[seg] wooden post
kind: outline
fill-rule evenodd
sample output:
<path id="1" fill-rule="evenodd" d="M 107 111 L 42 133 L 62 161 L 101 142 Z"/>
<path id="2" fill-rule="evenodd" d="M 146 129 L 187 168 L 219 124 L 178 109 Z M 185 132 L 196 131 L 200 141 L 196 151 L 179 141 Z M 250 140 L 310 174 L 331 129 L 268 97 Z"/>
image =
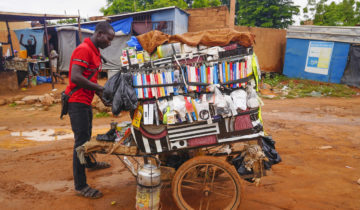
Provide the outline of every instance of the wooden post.
<path id="1" fill-rule="evenodd" d="M 78 9 L 78 16 L 79 14 L 78 19 L 78 33 L 79 35 L 80 43 L 82 43 L 82 35 L 81 31 L 80 18 L 80 13 Z"/>
<path id="2" fill-rule="evenodd" d="M 12 44 L 11 34 L 8 22 L 6 19 L 6 23 L 8 34 L 8 43 L 10 43 L 11 51 L 11 55 L 14 56 L 13 43 Z"/>
<path id="3" fill-rule="evenodd" d="M 229 22 L 229 26 L 230 28 L 234 28 L 235 20 L 235 0 L 230 0 L 230 9 Z"/>
<path id="4" fill-rule="evenodd" d="M 51 64 L 50 53 L 50 49 L 48 36 L 47 25 L 46 19 L 46 15 L 45 14 L 44 23 L 44 27 L 46 39 L 46 43 L 47 49 L 46 49 L 48 53 L 49 61 L 51 76 L 52 89 L 56 88 L 54 86 L 54 76 L 51 68 L 52 62 Z"/>

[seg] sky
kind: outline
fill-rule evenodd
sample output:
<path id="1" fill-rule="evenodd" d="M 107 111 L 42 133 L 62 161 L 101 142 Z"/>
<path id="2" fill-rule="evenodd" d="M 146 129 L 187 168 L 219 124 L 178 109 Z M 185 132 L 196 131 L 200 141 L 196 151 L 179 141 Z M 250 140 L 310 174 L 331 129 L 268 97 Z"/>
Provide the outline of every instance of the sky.
<path id="1" fill-rule="evenodd" d="M 78 15 L 78 9 L 80 12 L 80 17 L 87 18 L 93 16 L 99 16 L 103 14 L 98 10 L 106 5 L 106 0 L 18 0 L 14 1 L 6 0 L 0 0 L 0 11 L 13 12 L 43 13 L 52 14 L 62 14 L 73 15 Z M 295 5 L 299 5 L 302 8 L 306 6 L 308 0 L 293 0 Z M 294 18 L 298 24 L 299 21 L 299 16 Z"/>

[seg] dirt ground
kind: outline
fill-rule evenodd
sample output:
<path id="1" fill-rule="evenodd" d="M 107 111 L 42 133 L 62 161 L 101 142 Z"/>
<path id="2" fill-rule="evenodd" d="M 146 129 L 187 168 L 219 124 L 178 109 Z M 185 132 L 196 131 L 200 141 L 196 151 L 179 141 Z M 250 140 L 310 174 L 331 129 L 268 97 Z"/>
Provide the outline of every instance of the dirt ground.
<path id="1" fill-rule="evenodd" d="M 274 165 L 262 180 L 261 185 L 257 187 L 250 183 L 246 183 L 244 199 L 240 209 L 360 209 L 360 186 L 357 182 L 360 176 L 360 96 L 350 98 L 305 98 L 276 100 L 264 99 L 263 118 L 267 134 L 271 134 L 276 142 L 276 148 L 283 160 L 280 164 Z M 64 120 L 59 120 L 60 105 L 56 104 L 45 111 L 30 105 L 20 105 L 13 107 L 6 105 L 0 107 L 0 185 L 0 209 L 134 209 L 136 192 L 135 179 L 115 156 L 99 155 L 98 159 L 110 162 L 113 167 L 101 171 L 87 172 L 88 183 L 104 192 L 104 197 L 97 200 L 91 200 L 77 196 L 73 189 L 72 166 L 72 153 L 73 139 L 46 141 L 41 142 L 26 140 L 20 136 L 10 136 L 14 132 L 53 129 L 57 132 L 64 132 L 71 135 L 70 121 L 67 115 Z M 0 99 L 21 96 L 47 93 L 51 92 L 50 85 L 41 85 L 26 90 L 1 94 Z M 94 134 L 103 132 L 107 130 L 111 121 L 120 121 L 129 120 L 127 113 L 122 113 L 118 118 L 110 117 L 94 119 Z M 162 209 L 177 209 L 172 202 L 170 193 L 167 191 L 161 195 L 163 199 Z M 64 89 L 65 85 L 56 85 L 57 94 Z"/>

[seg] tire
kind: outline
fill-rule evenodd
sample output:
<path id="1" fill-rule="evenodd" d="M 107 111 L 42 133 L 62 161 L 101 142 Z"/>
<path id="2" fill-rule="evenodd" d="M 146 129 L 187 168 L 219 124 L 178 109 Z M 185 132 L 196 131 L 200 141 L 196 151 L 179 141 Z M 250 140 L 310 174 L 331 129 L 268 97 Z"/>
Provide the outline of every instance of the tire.
<path id="1" fill-rule="evenodd" d="M 234 167 L 220 157 L 204 156 L 198 156 L 186 161 L 176 172 L 172 181 L 172 196 L 179 209 L 184 209 L 188 210 L 193 209 L 236 209 L 240 206 L 243 195 L 243 182 Z"/>

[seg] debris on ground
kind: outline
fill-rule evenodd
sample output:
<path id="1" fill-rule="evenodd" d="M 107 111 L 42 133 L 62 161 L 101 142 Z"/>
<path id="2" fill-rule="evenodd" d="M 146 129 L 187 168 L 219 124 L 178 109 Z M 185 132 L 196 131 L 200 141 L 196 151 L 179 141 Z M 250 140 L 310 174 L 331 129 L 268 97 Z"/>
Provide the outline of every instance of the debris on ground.
<path id="1" fill-rule="evenodd" d="M 267 73 L 263 78 L 262 84 L 260 86 L 260 92 L 262 97 L 267 98 L 288 98 L 311 97 L 321 97 L 325 96 L 340 97 L 350 97 L 359 94 L 347 85 L 321 82 L 313 81 L 309 80 L 297 79 L 289 78 L 283 75 L 277 74 L 273 74 Z"/>
<path id="2" fill-rule="evenodd" d="M 334 147 L 330 146 L 323 146 L 319 147 L 319 149 L 324 150 L 328 149 L 332 149 Z"/>

